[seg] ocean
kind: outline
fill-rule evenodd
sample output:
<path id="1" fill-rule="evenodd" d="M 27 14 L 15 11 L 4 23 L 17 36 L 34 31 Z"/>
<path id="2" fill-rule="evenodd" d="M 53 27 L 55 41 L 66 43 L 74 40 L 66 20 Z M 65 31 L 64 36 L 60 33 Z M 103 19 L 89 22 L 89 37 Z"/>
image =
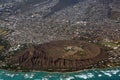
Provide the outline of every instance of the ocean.
<path id="1" fill-rule="evenodd" d="M 95 69 L 97 70 L 87 70 L 79 72 L 65 73 L 58 73 L 42 72 L 15 72 L 3 70 L 0 70 L 0 80 L 120 80 L 120 67 L 116 67 L 118 68 L 101 69 L 102 70 Z"/>

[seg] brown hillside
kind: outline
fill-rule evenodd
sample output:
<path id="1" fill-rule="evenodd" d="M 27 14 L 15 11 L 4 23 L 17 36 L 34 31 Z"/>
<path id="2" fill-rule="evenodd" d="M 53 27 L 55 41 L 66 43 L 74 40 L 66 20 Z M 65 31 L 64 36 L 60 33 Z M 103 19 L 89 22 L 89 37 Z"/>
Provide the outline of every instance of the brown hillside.
<path id="1" fill-rule="evenodd" d="M 86 42 L 82 41 L 72 40 L 66 40 L 62 41 L 56 41 L 43 44 L 41 44 L 30 49 L 28 49 L 23 52 L 18 54 L 9 60 L 11 64 L 19 63 L 19 66 L 23 69 L 37 70 L 54 71 L 74 71 L 82 69 L 84 69 L 91 66 L 92 64 L 96 64 L 96 63 L 105 59 L 106 57 L 106 55 L 103 50 L 99 47 L 91 43 Z"/>

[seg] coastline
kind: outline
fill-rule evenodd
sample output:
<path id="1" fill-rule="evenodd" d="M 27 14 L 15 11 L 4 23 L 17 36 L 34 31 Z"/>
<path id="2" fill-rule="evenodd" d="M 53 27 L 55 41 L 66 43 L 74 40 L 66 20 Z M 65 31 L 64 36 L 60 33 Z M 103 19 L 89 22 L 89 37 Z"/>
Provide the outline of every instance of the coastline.
<path id="1" fill-rule="evenodd" d="M 77 71 L 69 72 L 53 72 L 41 71 L 30 71 L 26 72 L 22 71 L 13 71 L 4 69 L 0 69 L 1 70 L 14 73 L 40 73 L 40 72 L 52 74 L 67 74 L 71 73 L 69 74 L 74 73 L 81 73 L 86 71 L 99 70 L 108 70 L 113 69 L 120 68 L 120 66 L 115 66 L 117 67 L 104 68 L 100 69 L 98 68 L 90 69 L 86 69 Z"/>
<path id="2" fill-rule="evenodd" d="M 116 68 L 115 66 L 115 68 L 111 68 L 102 70 L 96 69 L 80 71 L 78 72 L 79 71 L 75 72 L 68 72 L 64 73 L 54 72 L 56 73 L 52 72 L 54 73 L 42 71 L 43 72 L 17 72 L 0 70 L 0 79 L 7 80 L 14 80 L 12 79 L 16 80 L 20 79 L 19 80 L 23 79 L 26 80 L 47 80 L 45 79 L 50 80 L 72 80 L 70 79 L 77 80 L 110 80 L 112 78 L 113 80 L 117 80 L 120 79 L 120 67 Z"/>

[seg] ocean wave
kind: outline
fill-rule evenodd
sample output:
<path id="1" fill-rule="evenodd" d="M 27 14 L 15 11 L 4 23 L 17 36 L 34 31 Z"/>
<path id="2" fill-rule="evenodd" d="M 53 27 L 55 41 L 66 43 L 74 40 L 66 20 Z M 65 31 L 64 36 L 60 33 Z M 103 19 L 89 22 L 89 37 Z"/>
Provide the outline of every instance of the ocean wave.
<path id="1" fill-rule="evenodd" d="M 13 76 L 14 78 L 15 74 L 11 74 L 7 73 L 5 75 L 12 78 Z"/>
<path id="2" fill-rule="evenodd" d="M 48 78 L 44 78 L 43 76 L 42 80 L 50 80 Z"/>
<path id="3" fill-rule="evenodd" d="M 74 80 L 74 77 L 70 76 L 64 79 L 65 80 Z"/>
<path id="4" fill-rule="evenodd" d="M 76 79 L 72 76 L 65 76 L 67 77 L 63 76 L 65 77 L 60 77 L 59 80 L 74 80 Z"/>
<path id="5" fill-rule="evenodd" d="M 98 77 L 102 77 L 102 74 L 98 74 Z"/>
<path id="6" fill-rule="evenodd" d="M 53 73 L 37 72 L 29 72 L 31 73 L 27 72 L 29 73 L 17 72 L 11 72 L 3 70 L 0 71 L 0 80 L 14 80 L 12 79 L 17 80 L 19 77 L 19 80 L 23 80 L 21 79 L 26 80 L 77 80 L 75 79 L 82 80 L 95 80 L 99 79 L 101 80 L 105 78 L 107 80 L 111 79 L 111 78 L 113 79 L 114 77 L 114 80 L 120 80 L 120 68 L 110 68 L 112 69 L 102 70 L 92 70 L 80 72 L 72 73 Z"/>
<path id="7" fill-rule="evenodd" d="M 40 79 L 33 79 L 36 80 L 42 80 Z"/>
<path id="8" fill-rule="evenodd" d="M 25 74 L 24 77 L 25 79 L 28 78 L 30 79 L 34 77 L 34 74 Z"/>
<path id="9" fill-rule="evenodd" d="M 91 78 L 95 77 L 94 76 L 94 74 L 90 73 L 85 74 L 75 75 L 75 77 L 80 78 L 86 79 Z"/>
<path id="10" fill-rule="evenodd" d="M 108 70 L 106 71 L 99 71 L 101 72 L 105 75 L 109 77 L 112 77 L 112 75 L 115 75 L 119 73 L 120 71 L 120 70 Z"/>
<path id="11" fill-rule="evenodd" d="M 120 70 L 108 70 L 110 71 L 105 71 L 112 74 L 118 74 L 116 73 L 120 72 Z"/>
<path id="12" fill-rule="evenodd" d="M 87 79 L 87 76 L 85 75 L 75 75 L 75 77 L 80 78 Z"/>
<path id="13" fill-rule="evenodd" d="M 104 72 L 103 71 L 104 75 L 111 77 L 113 75 L 107 72 Z"/>

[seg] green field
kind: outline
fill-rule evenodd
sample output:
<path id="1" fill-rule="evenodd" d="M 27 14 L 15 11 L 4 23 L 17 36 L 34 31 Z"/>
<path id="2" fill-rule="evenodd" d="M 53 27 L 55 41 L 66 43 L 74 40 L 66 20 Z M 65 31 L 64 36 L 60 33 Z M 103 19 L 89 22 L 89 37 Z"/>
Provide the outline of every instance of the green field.
<path id="1" fill-rule="evenodd" d="M 103 42 L 102 44 L 106 46 L 113 47 L 111 48 L 116 47 L 119 45 L 117 43 L 111 42 Z"/>

